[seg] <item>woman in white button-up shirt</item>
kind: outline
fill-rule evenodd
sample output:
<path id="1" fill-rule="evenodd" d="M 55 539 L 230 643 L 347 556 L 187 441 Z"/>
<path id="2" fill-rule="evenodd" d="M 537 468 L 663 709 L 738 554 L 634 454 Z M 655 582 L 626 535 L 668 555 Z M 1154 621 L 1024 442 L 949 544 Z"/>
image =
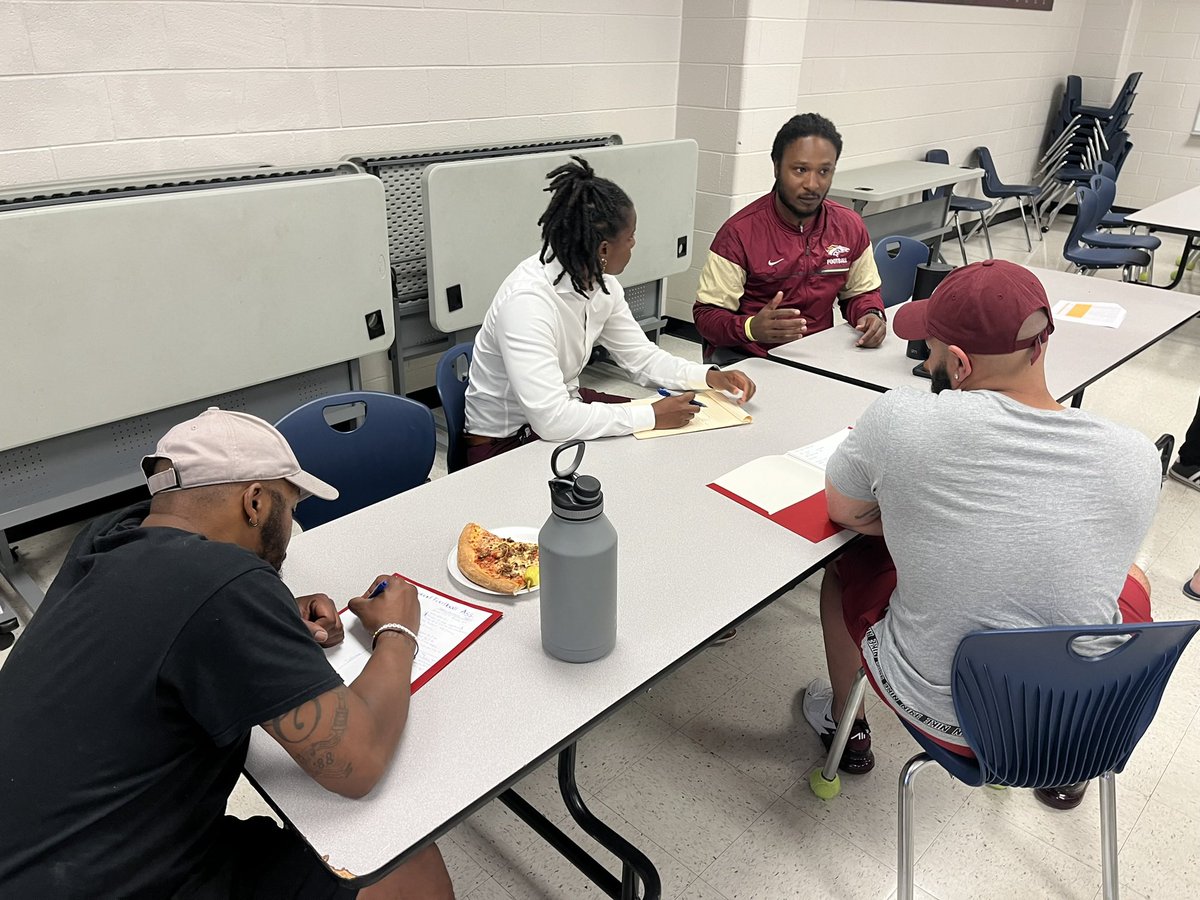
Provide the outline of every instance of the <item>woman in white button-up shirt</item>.
<path id="1" fill-rule="evenodd" d="M 740 394 L 744 403 L 756 388 L 746 374 L 687 362 L 655 346 L 636 322 L 616 278 L 629 262 L 635 242 L 636 212 L 627 194 L 613 182 L 596 176 L 586 160 L 573 156 L 574 161 L 550 172 L 552 199 L 541 219 L 543 246 L 541 252 L 521 262 L 500 287 L 476 337 L 466 396 L 466 426 L 469 464 L 537 439 L 560 441 L 626 434 L 648 429 L 681 427 L 694 416 L 693 391 L 710 387 Z M 685 392 L 648 405 L 632 405 L 578 386 L 579 377 L 597 343 L 639 384 Z"/>

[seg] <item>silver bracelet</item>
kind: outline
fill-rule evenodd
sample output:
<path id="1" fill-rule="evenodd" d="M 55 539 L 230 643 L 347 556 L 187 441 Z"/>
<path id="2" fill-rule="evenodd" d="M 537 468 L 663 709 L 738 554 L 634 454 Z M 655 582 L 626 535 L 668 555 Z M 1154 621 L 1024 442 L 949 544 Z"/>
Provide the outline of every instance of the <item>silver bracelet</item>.
<path id="1" fill-rule="evenodd" d="M 379 636 L 385 632 L 396 632 L 401 633 L 409 637 L 414 642 L 414 649 L 413 658 L 415 659 L 419 652 L 419 642 L 416 634 L 409 628 L 399 623 L 385 623 L 374 631 L 372 643 L 372 650 L 374 650 Z"/>

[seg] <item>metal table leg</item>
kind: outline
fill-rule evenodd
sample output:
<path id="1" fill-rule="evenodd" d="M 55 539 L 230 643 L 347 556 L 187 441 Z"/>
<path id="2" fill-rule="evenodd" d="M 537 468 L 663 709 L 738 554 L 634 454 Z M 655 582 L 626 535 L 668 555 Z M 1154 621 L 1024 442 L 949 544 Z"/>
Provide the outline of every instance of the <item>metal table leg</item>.
<path id="1" fill-rule="evenodd" d="M 1178 286 L 1182 280 L 1190 257 L 1193 252 L 1200 252 L 1200 241 L 1196 234 L 1188 234 L 1183 251 L 1172 281 L 1165 285 L 1160 285 L 1149 282 L 1150 286 L 1170 290 Z"/>
<path id="2" fill-rule="evenodd" d="M 535 808 L 511 789 L 500 794 L 498 799 L 557 850 L 607 895 L 615 900 L 658 900 L 661 896 L 661 879 L 651 860 L 637 848 L 599 819 L 588 809 L 578 789 L 575 777 L 576 745 L 572 744 L 560 752 L 558 774 L 560 791 L 572 817 L 583 830 L 622 862 L 622 875 L 619 880 L 599 862 Z M 639 882 L 645 890 L 638 894 Z"/>

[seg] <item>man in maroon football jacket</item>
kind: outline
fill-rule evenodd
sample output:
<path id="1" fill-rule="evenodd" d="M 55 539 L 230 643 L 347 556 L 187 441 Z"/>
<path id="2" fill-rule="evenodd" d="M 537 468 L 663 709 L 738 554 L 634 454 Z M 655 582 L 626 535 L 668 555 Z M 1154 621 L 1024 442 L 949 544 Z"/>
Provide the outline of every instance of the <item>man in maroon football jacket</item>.
<path id="1" fill-rule="evenodd" d="M 713 240 L 693 308 L 694 322 L 705 342 L 704 359 L 721 364 L 750 355 L 765 357 L 770 346 L 786 343 L 834 325 L 833 302 L 839 303 L 843 317 L 862 333 L 857 346 L 878 348 L 887 331 L 878 275 L 867 230 L 859 214 L 826 198 L 842 147 L 842 138 L 831 121 L 815 113 L 808 113 L 791 118 L 776 135 L 772 150 L 775 179 L 774 189 L 727 220 Z"/>

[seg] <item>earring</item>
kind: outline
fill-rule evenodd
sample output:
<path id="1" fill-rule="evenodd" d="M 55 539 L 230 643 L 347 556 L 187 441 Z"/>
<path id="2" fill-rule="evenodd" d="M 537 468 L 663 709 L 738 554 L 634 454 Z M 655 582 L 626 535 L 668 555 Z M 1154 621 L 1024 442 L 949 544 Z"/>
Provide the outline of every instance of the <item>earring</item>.
<path id="1" fill-rule="evenodd" d="M 259 523 L 257 519 L 253 519 L 249 523 L 252 528 L 257 528 Z"/>
<path id="2" fill-rule="evenodd" d="M 602 272 L 605 272 L 607 268 L 607 261 L 606 257 L 601 259 L 602 267 Z"/>

